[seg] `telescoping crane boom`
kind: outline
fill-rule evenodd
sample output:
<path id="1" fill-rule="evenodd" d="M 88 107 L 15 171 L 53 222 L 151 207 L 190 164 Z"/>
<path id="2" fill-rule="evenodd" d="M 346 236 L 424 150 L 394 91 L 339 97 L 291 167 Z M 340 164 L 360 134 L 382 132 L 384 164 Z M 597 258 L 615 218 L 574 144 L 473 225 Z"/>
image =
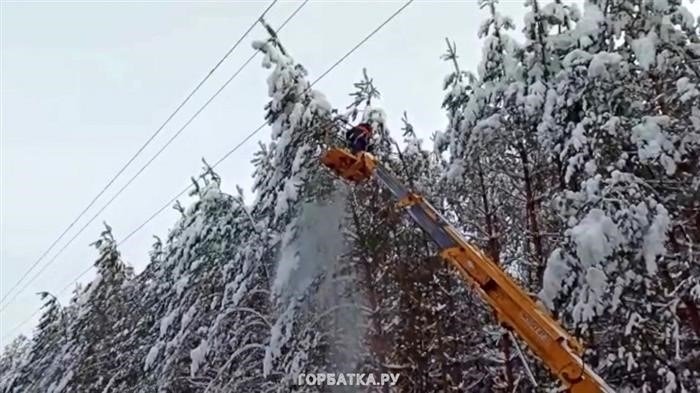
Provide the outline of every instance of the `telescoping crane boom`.
<path id="1" fill-rule="evenodd" d="M 582 359 L 583 348 L 577 339 L 567 333 L 562 327 L 544 308 L 539 305 L 502 270 L 478 248 L 468 243 L 457 230 L 444 219 L 437 210 L 419 195 L 409 190 L 369 153 L 361 152 L 355 155 L 342 148 L 332 148 L 324 153 L 321 159 L 322 163 L 338 175 L 352 182 L 359 182 L 372 177 L 392 193 L 398 201 L 398 206 L 406 209 L 411 218 L 429 235 L 439 248 L 441 257 L 454 266 L 465 280 L 476 290 L 484 301 L 493 308 L 500 323 L 505 327 L 515 332 L 563 383 L 571 393 L 615 393 Z"/>

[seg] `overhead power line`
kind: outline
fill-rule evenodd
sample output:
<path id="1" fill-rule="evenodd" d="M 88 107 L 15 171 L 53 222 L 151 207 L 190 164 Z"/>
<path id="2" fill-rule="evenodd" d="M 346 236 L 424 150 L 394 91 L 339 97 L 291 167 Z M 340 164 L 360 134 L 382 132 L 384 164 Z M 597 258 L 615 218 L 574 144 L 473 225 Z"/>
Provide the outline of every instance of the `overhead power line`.
<path id="1" fill-rule="evenodd" d="M 415 0 L 409 0 L 403 6 L 398 9 L 381 24 L 366 36 L 357 44 L 347 52 L 309 85 L 309 86 L 302 94 L 309 90 L 318 82 L 327 75 L 373 36 Z M 121 244 L 125 242 L 167 208 L 190 189 L 193 186 L 190 184 L 182 190 L 154 213 L 145 221 L 127 235 L 119 244 Z M 229 157 L 266 126 L 267 122 L 265 121 L 252 131 L 248 135 L 213 164 L 211 168 L 215 168 Z M 255 54 L 259 52 L 257 50 Z"/>
<path id="2" fill-rule="evenodd" d="M 373 36 L 415 0 L 409 0 L 403 6 L 398 9 L 381 24 L 366 36 L 357 44 L 347 52 L 309 85 L 309 86 L 302 94 L 307 91 L 327 75 Z M 119 245 L 124 243 L 133 236 L 175 202 L 179 198 L 184 195 L 192 188 L 192 183 L 184 188 L 156 211 L 137 227 L 127 234 L 118 244 Z M 211 168 L 215 168 L 220 164 L 227 159 L 267 125 L 267 122 L 264 122 L 252 131 L 242 140 L 215 162 Z M 286 24 L 309 0 L 305 0 L 295 11 L 281 26 L 277 31 L 278 33 Z M 90 266 L 85 270 L 75 279 L 68 286 L 72 285 L 91 270 L 93 266 Z M 245 65 L 256 56 L 260 51 L 256 51 L 248 60 Z"/>
<path id="3" fill-rule="evenodd" d="M 278 0 L 273 0 L 260 15 L 206 75 L 145 142 L 129 159 L 78 215 L 51 244 L 3 296 L 0 300 L 0 304 L 4 303 L 8 297 L 63 238 L 123 173 L 156 137 L 185 105 L 231 54 L 242 42 L 257 24 L 266 14 Z M 12 301 L 20 293 L 25 289 L 22 289 L 11 298 L 8 303 Z M 141 173 L 146 168 L 142 168 L 137 175 Z M 170 139 L 167 144 L 171 143 L 174 138 Z M 160 154 L 164 148 L 157 153 Z M 4 305 L 0 312 L 6 307 Z M 134 180 L 129 180 L 129 184 Z M 68 243 L 72 242 L 73 238 Z M 183 130 L 181 129 L 178 134 Z"/>

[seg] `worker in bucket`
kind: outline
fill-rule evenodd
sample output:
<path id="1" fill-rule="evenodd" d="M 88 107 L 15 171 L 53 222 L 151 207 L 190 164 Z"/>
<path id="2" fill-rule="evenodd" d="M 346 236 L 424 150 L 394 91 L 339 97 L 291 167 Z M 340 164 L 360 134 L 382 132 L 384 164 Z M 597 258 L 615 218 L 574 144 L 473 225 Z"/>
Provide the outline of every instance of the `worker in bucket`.
<path id="1" fill-rule="evenodd" d="M 371 139 L 373 131 L 371 125 L 367 123 L 361 123 L 350 129 L 346 133 L 346 138 L 348 146 L 353 154 L 365 151 L 371 151 Z"/>

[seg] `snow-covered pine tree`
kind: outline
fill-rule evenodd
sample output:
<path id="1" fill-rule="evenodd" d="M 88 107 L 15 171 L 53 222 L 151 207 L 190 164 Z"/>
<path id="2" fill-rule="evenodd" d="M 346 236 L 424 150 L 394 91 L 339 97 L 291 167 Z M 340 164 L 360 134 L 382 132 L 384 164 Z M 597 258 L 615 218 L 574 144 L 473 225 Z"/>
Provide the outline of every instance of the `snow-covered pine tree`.
<path id="1" fill-rule="evenodd" d="M 145 368 L 153 374 L 159 388 L 174 392 L 199 391 L 215 388 L 237 363 L 226 362 L 226 357 L 239 349 L 234 342 L 223 341 L 218 335 L 227 334 L 221 331 L 222 325 L 232 326 L 235 320 L 246 317 L 223 312 L 225 300 L 231 277 L 229 271 L 245 263 L 254 264 L 254 260 L 244 261 L 236 257 L 248 239 L 249 232 L 241 229 L 250 227 L 250 217 L 239 199 L 222 193 L 220 189 L 220 177 L 205 163 L 204 173 L 197 179 L 193 179 L 193 194 L 197 199 L 184 213 L 180 223 L 176 227 L 177 234 L 171 237 L 160 263 L 171 276 L 169 280 L 173 283 L 162 292 L 155 287 L 162 299 L 158 307 L 161 311 L 159 319 L 153 325 L 151 346 L 145 359 Z M 235 338 L 244 342 L 250 338 L 250 332 L 240 332 L 241 336 Z M 248 288 L 243 286 L 237 296 L 246 295 Z M 246 283 L 257 277 L 248 271 L 250 276 Z M 262 347 L 262 340 L 257 344 Z"/>
<path id="2" fill-rule="evenodd" d="M 516 193 L 520 188 L 517 165 L 519 158 L 513 145 L 522 140 L 522 132 L 518 136 L 510 127 L 515 118 L 509 111 L 514 96 L 523 91 L 523 51 L 507 33 L 514 28 L 513 21 L 497 12 L 497 1 L 481 1 L 480 5 L 489 13 L 479 30 L 479 37 L 484 39 L 482 58 L 478 68 L 478 77 L 455 84 L 448 91 L 442 106 L 448 111 L 448 128 L 436 141 L 439 147 L 449 144 L 449 163 L 444 174 L 447 205 L 450 214 L 456 217 L 455 224 L 486 252 L 497 263 L 516 274 L 516 279 L 522 279 L 524 234 L 522 214 L 524 210 Z M 492 374 L 487 380 L 492 389 L 505 389 L 511 392 L 516 386 L 516 380 L 521 379 L 515 363 L 510 341 L 508 336 L 484 335 L 484 347 L 497 364 L 489 368 Z M 455 70 L 449 75 L 460 75 L 460 71 L 453 45 L 448 45 L 448 52 L 442 58 L 452 63 Z M 455 88 L 464 96 L 455 101 Z M 455 78 L 447 77 L 454 82 Z"/>
<path id="3" fill-rule="evenodd" d="M 54 380 L 48 390 L 50 392 L 101 392 L 110 386 L 113 377 L 118 376 L 121 365 L 117 361 L 120 355 L 115 347 L 110 345 L 126 328 L 125 324 L 128 311 L 122 295 L 122 286 L 132 278 L 132 272 L 121 259 L 110 227 L 106 223 L 101 238 L 91 244 L 98 250 L 99 255 L 94 265 L 97 269 L 97 276 L 85 289 L 80 291 L 70 306 L 67 329 L 66 343 L 59 358 L 61 368 L 60 379 Z"/>
<path id="4" fill-rule="evenodd" d="M 507 180 L 508 188 L 512 192 L 503 194 L 508 202 L 504 204 L 503 215 L 509 229 L 504 243 L 507 251 L 505 258 L 515 258 L 515 267 L 508 263 L 510 271 L 525 289 L 536 292 L 541 289 L 547 258 L 555 245 L 557 233 L 563 224 L 549 202 L 561 186 L 558 176 L 558 168 L 561 168 L 560 157 L 552 154 L 546 139 L 541 138 L 543 119 L 543 110 L 552 81 L 561 69 L 564 57 L 573 45 L 570 35 L 572 23 L 579 20 L 579 12 L 576 4 L 564 5 L 561 1 L 545 2 L 530 0 L 525 3 L 529 11 L 525 14 L 523 31 L 525 38 L 523 46 L 515 50 L 514 55 L 519 65 L 510 76 L 506 87 L 502 119 L 503 123 L 499 133 L 506 143 L 504 158 L 496 168 Z M 544 368 L 538 360 L 531 357 L 520 361 L 539 366 L 533 369 L 535 381 L 541 385 L 552 380 L 550 372 Z M 531 386 L 531 382 L 520 385 Z"/>
<path id="5" fill-rule="evenodd" d="M 358 339 L 362 344 L 361 349 L 357 351 L 355 369 L 361 372 L 386 372 L 388 366 L 409 367 L 394 362 L 394 343 L 397 320 L 393 319 L 397 312 L 397 293 L 389 288 L 396 289 L 396 283 L 386 274 L 391 274 L 392 246 L 392 226 L 398 224 L 398 214 L 391 214 L 391 206 L 388 194 L 371 182 L 354 185 L 351 189 L 347 201 L 349 215 L 346 233 L 350 243 L 342 261 L 352 272 L 353 288 L 359 295 L 357 300 L 364 306 L 358 325 Z M 354 124 L 369 121 L 378 135 L 374 135 L 375 154 L 384 162 L 392 159 L 393 143 L 383 122 L 377 123 L 377 115 L 381 116 L 382 112 L 371 105 L 382 96 L 364 69 L 362 80 L 354 84 L 353 101 L 347 108 L 348 118 Z M 376 143 L 381 139 L 383 143 Z"/>
<path id="6" fill-rule="evenodd" d="M 553 151 L 564 164 L 560 174 L 564 188 L 558 195 L 559 211 L 567 227 L 559 244 L 549 258 L 542 297 L 548 305 L 560 311 L 567 322 L 586 337 L 589 348 L 585 359 L 599 370 L 606 380 L 623 391 L 696 391 L 699 379 L 696 369 L 698 353 L 684 350 L 698 345 L 698 336 L 693 331 L 692 277 L 694 269 L 688 253 L 674 246 L 674 240 L 695 241 L 682 230 L 698 228 L 686 214 L 694 211 L 692 195 L 697 195 L 698 130 L 693 111 L 698 77 L 688 58 L 695 35 L 687 33 L 688 12 L 676 2 L 656 1 L 618 1 L 614 2 L 586 2 L 584 16 L 570 35 L 576 45 L 564 59 L 563 66 L 548 94 L 545 117 Z"/>
<path id="7" fill-rule="evenodd" d="M 286 54 L 277 40 L 273 38 L 265 42 L 255 42 L 254 47 L 265 54 L 263 64 L 266 68 L 275 67 L 268 79 L 268 94 L 272 99 L 266 106 L 266 119 L 272 127 L 272 141 L 266 152 L 269 156 L 265 162 L 258 162 L 266 167 L 256 167 L 255 188 L 259 195 L 256 205 L 256 212 L 264 209 L 265 226 L 271 228 L 280 233 L 296 212 L 296 204 L 308 196 L 312 182 L 307 182 L 307 178 L 320 179 L 324 173 L 318 164 L 319 149 L 330 124 L 330 107 L 324 96 L 312 88 L 306 79 L 307 71 Z"/>
<path id="8" fill-rule="evenodd" d="M 265 244 L 266 232 L 256 226 L 245 203 L 242 190 L 238 187 L 238 193 L 230 197 L 229 216 L 236 219 L 228 221 L 226 237 L 233 239 L 233 246 L 222 261 L 225 263 L 221 272 L 224 286 L 219 298 L 211 306 L 216 315 L 207 328 L 206 344 L 209 349 L 208 361 L 206 365 L 208 372 L 203 368 L 202 375 L 208 375 L 210 380 L 204 391 L 215 392 L 242 391 L 263 391 L 270 387 L 270 382 L 263 376 L 262 365 L 266 344 L 271 326 L 269 318 L 270 310 L 269 274 L 262 262 L 261 245 Z"/>
<path id="9" fill-rule="evenodd" d="M 16 383 L 15 391 L 26 391 L 30 392 L 37 391 L 47 391 L 52 381 L 61 376 L 56 374 L 60 367 L 60 359 L 59 355 L 65 342 L 66 330 L 65 313 L 57 298 L 48 292 L 40 292 L 39 296 L 44 300 L 42 315 L 31 339 L 31 346 L 21 371 L 21 377 Z"/>
<path id="10" fill-rule="evenodd" d="M 258 195 L 251 214 L 261 228 L 268 230 L 260 255 L 267 257 L 263 262 L 272 272 L 271 298 L 273 302 L 270 338 L 263 364 L 265 375 L 273 376 L 280 381 L 276 389 L 286 391 L 293 384 L 298 373 L 322 370 L 327 359 L 328 337 L 323 320 L 318 321 L 319 303 L 316 293 L 335 266 L 344 244 L 344 238 L 340 228 L 344 213 L 342 195 L 332 191 L 333 178 L 318 162 L 330 125 L 330 106 L 320 93 L 312 89 L 306 78 L 307 71 L 284 52 L 277 38 L 273 38 L 266 42 L 257 42 L 253 45 L 265 54 L 264 67 L 275 67 L 268 80 L 270 102 L 267 106 L 266 118 L 272 127 L 272 142 L 256 156 L 255 189 Z"/>
<path id="11" fill-rule="evenodd" d="M 164 383 L 158 365 L 162 364 L 163 354 L 166 342 L 161 339 L 171 322 L 168 318 L 168 301 L 173 292 L 177 292 L 176 287 L 182 268 L 176 264 L 176 257 L 180 252 L 180 238 L 186 229 L 187 221 L 186 209 L 177 200 L 172 207 L 179 212 L 180 216 L 173 228 L 168 231 L 165 242 L 156 236 L 150 252 L 150 262 L 136 280 L 138 287 L 142 292 L 140 297 L 139 308 L 132 313 L 136 326 L 132 336 L 129 340 L 130 345 L 134 345 L 135 349 L 132 355 L 134 361 L 131 366 L 131 370 L 127 374 L 127 379 L 137 375 L 137 381 L 129 389 L 137 392 L 153 390 L 158 390 Z M 160 326 L 164 326 L 163 332 Z"/>
<path id="12" fill-rule="evenodd" d="M 557 188 L 556 161 L 552 159 L 538 137 L 538 127 L 542 122 L 542 114 L 546 96 L 552 78 L 561 69 L 562 47 L 568 42 L 563 39 L 569 29 L 569 22 L 577 20 L 578 16 L 576 5 L 566 6 L 558 2 L 543 5 L 537 0 L 530 0 L 525 4 L 530 10 L 525 14 L 523 31 L 526 40 L 523 46 L 515 51 L 514 55 L 520 65 L 511 77 L 505 90 L 503 125 L 499 132 L 506 142 L 505 157 L 501 171 L 509 181 L 510 195 L 506 194 L 509 200 L 509 207 L 505 212 L 510 230 L 508 241 L 514 249 L 513 256 L 519 260 L 517 276 L 527 288 L 537 291 L 541 288 L 546 259 L 551 249 L 551 240 L 544 234 L 555 232 L 560 224 L 551 218 L 554 214 L 546 203 Z M 555 28 L 559 34 L 549 35 Z"/>
<path id="13" fill-rule="evenodd" d="M 155 240 L 149 253 L 150 260 L 144 271 L 123 286 L 123 296 L 129 310 L 127 326 L 127 332 L 112 343 L 119 354 L 118 361 L 122 364 L 119 375 L 115 377 L 111 387 L 113 391 L 128 393 L 157 392 L 157 380 L 151 370 L 148 358 L 150 351 L 157 338 L 152 327 L 156 325 L 163 313 L 162 300 L 167 294 L 166 289 L 172 286 L 168 269 L 164 265 L 164 254 L 161 240 L 155 235 Z"/>
<path id="14" fill-rule="evenodd" d="M 457 51 L 455 43 L 446 38 L 447 46 L 447 52 L 441 56 L 442 60 L 452 63 L 453 69 L 446 77 L 442 87 L 445 92 L 445 97 L 442 103 L 442 108 L 447 111 L 448 124 L 444 132 L 437 132 L 434 141 L 435 150 L 439 153 L 444 153 L 449 147 L 456 150 L 449 150 L 452 155 L 461 153 L 457 149 L 460 145 L 456 143 L 451 143 L 453 139 L 463 134 L 460 132 L 464 118 L 464 109 L 471 98 L 473 91 L 472 85 L 476 83 L 476 76 L 472 73 L 466 70 L 461 69 L 459 64 Z"/>
<path id="15" fill-rule="evenodd" d="M 496 1 L 484 1 L 480 4 L 489 10 L 489 15 L 481 27 L 478 35 L 485 38 L 482 62 L 479 66 L 479 80 L 469 82 L 471 92 L 468 98 L 460 98 L 465 105 L 458 110 L 447 106 L 450 123 L 447 137 L 450 142 L 450 167 L 446 176 L 455 188 L 459 188 L 455 194 L 465 195 L 458 200 L 448 201 L 456 206 L 461 205 L 456 213 L 465 218 L 470 217 L 481 218 L 465 220 L 477 225 L 466 225 L 464 229 L 487 242 L 487 248 L 492 257 L 499 263 L 502 250 L 499 238 L 507 228 L 500 221 L 497 212 L 506 198 L 503 197 L 504 177 L 499 173 L 499 169 L 506 165 L 500 161 L 507 156 L 507 139 L 502 126 L 506 118 L 504 111 L 506 90 L 516 73 L 517 63 L 514 58 L 517 47 L 506 32 L 514 27 L 512 21 L 498 13 L 495 6 Z M 453 62 L 458 71 L 453 48 L 448 47 L 448 52 L 444 58 Z M 452 90 L 444 102 L 451 102 Z M 460 120 L 455 128 L 455 116 Z"/>
<path id="16" fill-rule="evenodd" d="M 671 306 L 664 310 L 667 320 L 663 325 L 666 340 L 684 347 L 700 346 L 700 315 L 698 311 L 700 266 L 698 253 L 690 250 L 700 239 L 700 139 L 700 62 L 698 26 L 692 15 L 679 1 L 666 1 L 642 2 L 638 11 L 631 20 L 625 19 L 622 10 L 614 13 L 617 23 L 628 38 L 619 50 L 623 58 L 629 62 L 638 82 L 633 93 L 636 101 L 642 103 L 637 109 L 639 118 L 632 128 L 631 142 L 635 144 L 641 173 L 637 172 L 656 193 L 656 197 L 667 210 L 670 220 L 666 234 L 659 233 L 658 266 L 658 276 L 661 286 L 657 290 Z M 671 364 L 659 366 L 660 378 L 665 378 L 665 389 L 680 388 L 688 384 L 699 386 L 700 373 L 687 374 L 684 370 L 696 370 L 700 360 L 700 355 L 691 351 L 673 350 L 669 348 L 666 353 L 674 356 L 679 365 Z M 648 246 L 654 235 L 646 234 L 644 251 L 645 263 L 651 258 Z M 674 380 L 678 374 L 686 374 L 678 380 Z"/>
<path id="17" fill-rule="evenodd" d="M 700 234 L 698 217 L 700 180 L 700 77 L 700 40 L 692 14 L 678 1 L 646 3 L 628 26 L 626 35 L 633 37 L 620 49 L 624 57 L 633 57 L 639 67 L 636 72 L 641 76 L 635 92 L 638 100 L 647 104 L 641 111 L 643 122 L 633 129 L 633 141 L 637 146 L 641 161 L 651 167 L 645 177 L 664 200 L 673 222 L 669 227 L 666 259 L 669 270 L 661 269 L 660 273 L 667 291 L 678 291 L 679 316 L 685 321 L 685 325 L 700 339 L 700 316 L 698 312 L 698 278 L 700 274 L 697 254 L 688 246 L 698 242 Z M 660 144 L 662 151 L 657 151 L 653 137 L 659 137 L 654 132 L 654 122 L 663 123 L 661 133 L 666 140 Z M 656 168 L 649 163 L 656 161 Z"/>
<path id="18" fill-rule="evenodd" d="M 3 349 L 3 353 L 0 357 L 0 392 L 5 393 L 17 393 L 21 391 L 25 376 L 23 371 L 27 364 L 27 358 L 30 354 L 31 350 L 31 342 L 26 336 L 20 335 L 14 339 Z"/>

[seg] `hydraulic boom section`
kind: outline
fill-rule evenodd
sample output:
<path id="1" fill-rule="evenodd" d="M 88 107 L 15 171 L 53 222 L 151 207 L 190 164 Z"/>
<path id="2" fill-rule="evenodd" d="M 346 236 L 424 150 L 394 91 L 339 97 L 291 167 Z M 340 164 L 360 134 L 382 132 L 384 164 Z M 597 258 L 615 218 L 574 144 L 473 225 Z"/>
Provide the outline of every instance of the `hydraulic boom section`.
<path id="1" fill-rule="evenodd" d="M 357 183 L 372 176 L 395 196 L 400 207 L 405 208 L 413 220 L 429 235 L 439 248 L 441 257 L 453 265 L 463 277 L 495 311 L 500 323 L 507 328 L 514 331 L 527 343 L 530 348 L 567 387 L 571 393 L 615 393 L 593 370 L 582 361 L 583 348 L 575 338 L 569 335 L 547 311 L 536 303 L 504 272 L 479 249 L 467 243 L 460 233 L 441 216 L 439 212 L 420 196 L 410 191 L 370 154 L 365 152 L 354 155 L 345 149 L 335 148 L 326 152 L 320 161 L 341 177 Z"/>

